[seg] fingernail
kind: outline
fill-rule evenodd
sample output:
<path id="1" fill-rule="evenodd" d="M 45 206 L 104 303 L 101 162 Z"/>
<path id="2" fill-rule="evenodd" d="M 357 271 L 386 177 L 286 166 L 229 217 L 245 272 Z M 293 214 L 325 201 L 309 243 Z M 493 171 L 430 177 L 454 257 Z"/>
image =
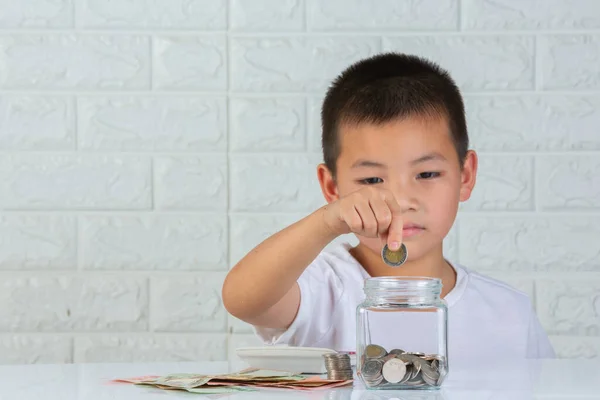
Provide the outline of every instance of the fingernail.
<path id="1" fill-rule="evenodd" d="M 389 247 L 390 249 L 390 250 L 394 251 L 398 249 L 400 247 L 400 243 L 395 241 L 393 242 L 391 242 Z"/>

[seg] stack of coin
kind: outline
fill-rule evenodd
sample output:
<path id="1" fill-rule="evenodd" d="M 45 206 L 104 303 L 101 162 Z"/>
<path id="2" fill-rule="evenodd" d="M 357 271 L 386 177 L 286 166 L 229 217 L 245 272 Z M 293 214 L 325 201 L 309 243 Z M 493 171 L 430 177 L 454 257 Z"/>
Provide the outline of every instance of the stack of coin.
<path id="1" fill-rule="evenodd" d="M 439 355 L 427 355 L 423 353 L 406 352 L 400 349 L 394 349 L 387 353 L 385 349 L 377 345 L 370 345 L 365 348 L 362 360 L 363 362 L 361 373 L 366 385 L 370 387 L 382 386 L 407 387 L 421 387 L 440 386 L 447 372 L 446 363 L 445 358 Z"/>
<path id="2" fill-rule="evenodd" d="M 350 358 L 348 354 L 336 353 L 329 353 L 323 355 L 325 366 L 327 371 L 328 379 L 333 380 L 353 380 L 353 373 Z"/>

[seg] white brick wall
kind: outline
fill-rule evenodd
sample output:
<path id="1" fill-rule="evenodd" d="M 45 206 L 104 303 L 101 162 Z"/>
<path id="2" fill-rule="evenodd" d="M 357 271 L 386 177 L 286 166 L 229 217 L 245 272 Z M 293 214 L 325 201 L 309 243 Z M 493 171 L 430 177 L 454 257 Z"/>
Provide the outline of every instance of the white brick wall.
<path id="1" fill-rule="evenodd" d="M 131 0 L 123 3 L 104 0 L 0 0 L 0 363 L 215 360 L 233 359 L 236 346 L 257 343 L 248 326 L 225 313 L 218 295 L 227 269 L 261 240 L 324 203 L 313 170 L 320 157 L 319 106 L 328 82 L 352 61 L 381 51 L 396 50 L 427 55 L 449 69 L 464 90 L 473 147 L 481 153 L 481 171 L 472 200 L 464 206 L 444 248 L 448 257 L 503 280 L 530 294 L 542 321 L 561 357 L 600 357 L 600 3 L 595 0 L 425 0 L 327 0 Z"/>

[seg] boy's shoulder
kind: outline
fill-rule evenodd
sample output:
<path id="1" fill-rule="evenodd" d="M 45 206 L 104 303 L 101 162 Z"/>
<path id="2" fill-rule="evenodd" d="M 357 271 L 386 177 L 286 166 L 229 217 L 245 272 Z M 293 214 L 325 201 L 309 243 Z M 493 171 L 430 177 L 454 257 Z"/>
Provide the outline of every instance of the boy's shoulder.
<path id="1" fill-rule="evenodd" d="M 517 304 L 521 306 L 529 306 L 531 302 L 530 295 L 523 291 L 514 287 L 508 283 L 472 269 L 458 264 L 454 264 L 455 269 L 461 269 L 466 276 L 465 283 L 465 293 L 470 301 L 475 297 L 487 300 L 486 302 L 503 304 L 507 306 L 511 304 Z"/>
<path id="2" fill-rule="evenodd" d="M 506 291 L 516 296 L 521 297 L 529 297 L 526 293 L 520 290 L 501 280 L 494 278 L 490 276 L 467 268 L 463 266 L 460 266 L 466 270 L 472 280 L 479 286 L 488 286 L 488 287 L 503 291 Z"/>

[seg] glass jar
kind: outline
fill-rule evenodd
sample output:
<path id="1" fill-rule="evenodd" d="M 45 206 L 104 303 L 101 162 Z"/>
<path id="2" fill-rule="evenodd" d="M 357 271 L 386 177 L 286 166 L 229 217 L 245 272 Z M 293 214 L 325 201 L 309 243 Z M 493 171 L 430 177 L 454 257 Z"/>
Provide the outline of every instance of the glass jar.
<path id="1" fill-rule="evenodd" d="M 357 308 L 357 373 L 368 389 L 439 389 L 448 373 L 447 340 L 447 307 L 445 301 L 440 297 L 442 284 L 440 279 L 424 277 L 375 277 L 366 279 L 364 284 L 365 300 Z"/>

